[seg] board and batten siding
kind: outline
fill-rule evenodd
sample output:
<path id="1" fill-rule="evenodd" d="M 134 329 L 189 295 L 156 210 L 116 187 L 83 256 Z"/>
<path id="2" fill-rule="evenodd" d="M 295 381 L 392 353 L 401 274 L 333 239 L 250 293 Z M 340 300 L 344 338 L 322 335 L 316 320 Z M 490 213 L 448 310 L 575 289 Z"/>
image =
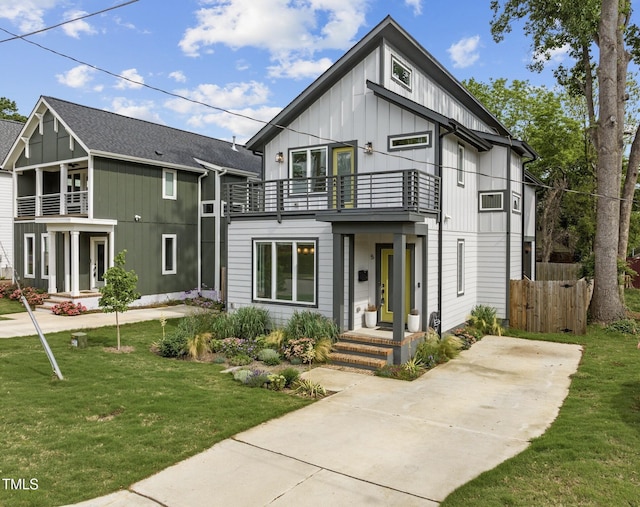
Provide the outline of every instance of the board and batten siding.
<path id="1" fill-rule="evenodd" d="M 12 278 L 12 274 L 11 267 L 14 263 L 13 257 L 14 247 L 13 234 L 14 236 L 13 225 L 13 182 L 12 173 L 4 171 L 0 171 L 0 266 L 0 278 Z"/>
<path id="2" fill-rule="evenodd" d="M 294 219 L 279 223 L 274 220 L 231 221 L 228 230 L 228 243 L 229 253 L 227 273 L 228 281 L 228 306 L 231 311 L 244 306 L 257 306 L 267 309 L 276 325 L 284 325 L 296 310 L 312 309 L 332 319 L 333 315 L 333 238 L 330 224 L 314 220 Z M 316 239 L 317 287 L 317 307 L 298 305 L 256 302 L 252 301 L 253 289 L 253 239 L 285 240 L 308 239 Z"/>

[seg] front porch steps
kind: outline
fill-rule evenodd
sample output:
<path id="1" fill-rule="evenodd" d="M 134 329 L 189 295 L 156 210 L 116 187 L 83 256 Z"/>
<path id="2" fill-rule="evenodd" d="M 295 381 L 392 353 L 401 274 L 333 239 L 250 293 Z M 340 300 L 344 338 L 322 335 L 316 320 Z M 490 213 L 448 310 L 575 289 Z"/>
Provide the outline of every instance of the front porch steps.
<path id="1" fill-rule="evenodd" d="M 341 334 L 339 341 L 333 345 L 334 352 L 331 353 L 329 358 L 332 364 L 370 370 L 375 370 L 393 362 L 393 340 L 362 335 L 354 332 Z"/>
<path id="2" fill-rule="evenodd" d="M 49 294 L 47 299 L 44 300 L 42 305 L 37 305 L 35 308 L 36 311 L 51 312 L 53 307 L 54 306 L 62 302 L 71 301 L 75 303 L 82 302 L 82 299 L 95 297 L 102 295 L 98 292 L 88 290 L 86 291 L 81 291 L 80 296 L 72 297 L 70 293 L 63 293 Z"/>

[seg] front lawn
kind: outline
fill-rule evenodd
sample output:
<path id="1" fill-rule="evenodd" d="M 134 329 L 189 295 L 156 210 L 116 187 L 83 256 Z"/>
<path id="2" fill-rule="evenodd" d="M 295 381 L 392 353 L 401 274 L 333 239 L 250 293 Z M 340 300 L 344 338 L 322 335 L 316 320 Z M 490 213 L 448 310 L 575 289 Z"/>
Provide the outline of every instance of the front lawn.
<path id="1" fill-rule="evenodd" d="M 20 301 L 2 297 L 0 300 L 0 315 L 2 315 L 14 313 L 25 312 L 26 310 Z"/>
<path id="2" fill-rule="evenodd" d="M 640 505 L 640 352 L 636 347 L 639 337 L 590 326 L 586 336 L 525 334 L 506 331 L 509 335 L 567 343 L 576 343 L 584 346 L 584 354 L 577 373 L 573 377 L 568 397 L 561 408 L 557 419 L 544 435 L 534 440 L 527 450 L 453 492 L 441 505 L 445 507 L 477 505 L 482 506 L 605 506 Z M 627 304 L 637 312 L 636 302 L 640 301 L 640 291 L 627 292 Z"/>
<path id="3" fill-rule="evenodd" d="M 162 335 L 160 323 L 153 321 L 122 326 L 122 345 L 136 347 L 133 353 L 114 353 L 105 349 L 116 344 L 115 327 L 108 327 L 89 331 L 89 349 L 78 349 L 70 346 L 70 332 L 46 335 L 64 377 L 62 382 L 55 378 L 37 337 L 0 339 L 0 385 L 2 401 L 0 416 L 2 435 L 0 442 L 0 506 L 51 506 L 77 502 L 118 490 L 199 452 L 232 435 L 310 403 L 309 400 L 266 389 L 251 389 L 239 384 L 218 365 L 162 358 L 149 351 L 151 344 Z M 165 327 L 168 334 L 176 325 L 176 321 L 169 321 Z M 4 478 L 13 480 L 14 489 Z"/>

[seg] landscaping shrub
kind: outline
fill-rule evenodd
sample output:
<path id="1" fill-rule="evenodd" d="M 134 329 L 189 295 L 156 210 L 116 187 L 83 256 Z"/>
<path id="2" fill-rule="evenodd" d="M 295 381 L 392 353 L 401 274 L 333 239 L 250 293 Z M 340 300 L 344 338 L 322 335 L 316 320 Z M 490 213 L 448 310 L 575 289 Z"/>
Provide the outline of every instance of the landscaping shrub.
<path id="1" fill-rule="evenodd" d="M 264 342 L 266 347 L 272 348 L 276 350 L 280 349 L 282 345 L 284 337 L 284 331 L 279 329 L 280 330 L 275 330 L 268 334 L 265 338 Z"/>
<path id="2" fill-rule="evenodd" d="M 300 395 L 305 396 L 316 398 L 323 397 L 326 395 L 326 391 L 324 387 L 318 383 L 308 379 L 298 379 L 294 385 L 295 392 Z"/>
<path id="3" fill-rule="evenodd" d="M 293 359 L 297 359 L 304 363 L 311 364 L 315 358 L 314 339 L 305 337 L 297 339 L 289 340 L 284 347 L 283 354 L 286 358 L 293 362 Z"/>
<path id="4" fill-rule="evenodd" d="M 493 335 L 502 336 L 503 330 L 498 320 L 495 308 L 484 305 L 477 305 L 472 310 L 468 320 L 470 325 L 482 333 L 482 335 Z"/>
<path id="5" fill-rule="evenodd" d="M 283 390 L 286 384 L 286 378 L 279 374 L 269 374 L 268 377 L 268 388 L 276 391 L 280 391 Z"/>
<path id="6" fill-rule="evenodd" d="M 245 383 L 247 379 L 251 373 L 251 370 L 245 369 L 240 369 L 233 372 L 233 376 L 234 380 L 244 383 Z"/>
<path id="7" fill-rule="evenodd" d="M 257 359 L 263 362 L 268 365 L 273 366 L 280 364 L 280 358 L 278 352 L 272 349 L 266 348 L 258 351 Z"/>
<path id="8" fill-rule="evenodd" d="M 375 370 L 374 375 L 385 378 L 391 378 L 399 380 L 411 381 L 417 379 L 424 371 L 423 367 L 421 371 L 412 372 L 411 369 L 407 369 L 404 365 L 391 365 L 387 364 Z"/>
<path id="9" fill-rule="evenodd" d="M 227 361 L 230 366 L 244 366 L 253 363 L 253 358 L 245 354 L 239 354 L 228 358 Z"/>
<path id="10" fill-rule="evenodd" d="M 248 340 L 255 340 L 258 336 L 266 334 L 270 326 L 270 316 L 268 311 L 259 307 L 249 306 L 238 309 L 232 316 L 234 327 L 234 336 Z"/>
<path id="11" fill-rule="evenodd" d="M 331 338 L 325 337 L 317 340 L 314 346 L 314 356 L 313 360 L 316 362 L 327 362 L 332 349 L 332 343 Z"/>
<path id="12" fill-rule="evenodd" d="M 24 294 L 28 304 L 32 307 L 43 304 L 44 300 L 48 298 L 48 294 L 43 290 L 27 286 L 20 289 L 17 284 L 12 284 L 3 286 L 2 291 L 3 296 L 13 300 L 21 300 L 21 296 Z"/>
<path id="13" fill-rule="evenodd" d="M 249 375 L 243 383 L 249 387 L 262 387 L 269 382 L 269 373 L 261 370 L 251 370 Z"/>
<path id="14" fill-rule="evenodd" d="M 314 343 L 321 338 L 329 338 L 333 343 L 338 335 L 338 328 L 334 321 L 316 312 L 306 310 L 304 311 L 296 311 L 289 320 L 284 330 L 284 336 L 285 346 L 288 341 L 304 338 L 310 338 Z"/>
<path id="15" fill-rule="evenodd" d="M 253 359 L 257 358 L 258 353 L 262 348 L 259 343 L 252 341 L 234 337 L 223 339 L 221 345 L 220 352 L 228 358 L 239 355 L 246 355 Z"/>
<path id="16" fill-rule="evenodd" d="M 186 347 L 186 351 L 188 355 L 192 358 L 196 359 L 201 357 L 210 350 L 209 344 L 211 337 L 211 333 L 200 333 L 187 339 Z"/>
<path id="17" fill-rule="evenodd" d="M 296 368 L 288 367 L 279 372 L 285 379 L 285 387 L 291 387 L 299 377 L 300 373 Z"/>
<path id="18" fill-rule="evenodd" d="M 448 335 L 440 339 L 436 333 L 428 333 L 423 341 L 418 345 L 415 357 L 423 364 L 426 369 L 432 368 L 439 364 L 446 362 L 458 355 L 463 346 L 462 340 L 453 335 Z"/>
<path id="19" fill-rule="evenodd" d="M 235 326 L 233 317 L 229 314 L 225 313 L 218 313 L 216 317 L 211 324 L 210 330 L 214 339 L 223 340 L 227 338 L 234 337 L 235 330 Z"/>
<path id="20" fill-rule="evenodd" d="M 75 316 L 87 311 L 87 308 L 80 303 L 75 304 L 70 301 L 65 301 L 55 305 L 51 309 L 52 313 L 58 315 Z"/>
<path id="21" fill-rule="evenodd" d="M 606 331 L 611 332 L 617 332 L 630 335 L 638 335 L 640 329 L 636 320 L 630 319 L 625 319 L 614 322 L 606 327 Z"/>
<path id="22" fill-rule="evenodd" d="M 163 357 L 174 358 L 184 357 L 186 355 L 187 337 L 184 333 L 177 330 L 175 332 L 168 334 L 158 341 L 155 344 L 159 354 Z"/>

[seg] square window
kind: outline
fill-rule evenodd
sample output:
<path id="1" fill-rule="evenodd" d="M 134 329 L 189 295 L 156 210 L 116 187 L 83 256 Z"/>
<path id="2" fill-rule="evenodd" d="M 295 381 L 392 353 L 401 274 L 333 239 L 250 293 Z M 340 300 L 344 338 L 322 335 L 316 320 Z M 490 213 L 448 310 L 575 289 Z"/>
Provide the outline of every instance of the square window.
<path id="1" fill-rule="evenodd" d="M 255 240 L 254 245 L 253 268 L 253 300 L 283 302 L 305 305 L 315 304 L 316 298 L 316 244 L 314 240 L 288 241 Z"/>
<path id="2" fill-rule="evenodd" d="M 513 192 L 512 195 L 512 211 L 515 213 L 521 213 L 521 197 L 519 193 Z"/>
<path id="3" fill-rule="evenodd" d="M 215 214 L 215 201 L 204 201 L 200 204 L 202 204 L 201 212 L 201 216 L 214 216 Z"/>
<path id="4" fill-rule="evenodd" d="M 392 56 L 391 65 L 392 69 L 392 78 L 410 90 L 412 85 L 411 81 L 412 79 L 412 73 L 408 66 L 403 63 L 398 59 L 394 56 Z"/>
<path id="5" fill-rule="evenodd" d="M 169 169 L 163 169 L 163 181 L 162 183 L 163 199 L 177 199 L 177 171 Z"/>
<path id="6" fill-rule="evenodd" d="M 173 234 L 162 234 L 162 275 L 177 274 L 177 235 Z"/>

